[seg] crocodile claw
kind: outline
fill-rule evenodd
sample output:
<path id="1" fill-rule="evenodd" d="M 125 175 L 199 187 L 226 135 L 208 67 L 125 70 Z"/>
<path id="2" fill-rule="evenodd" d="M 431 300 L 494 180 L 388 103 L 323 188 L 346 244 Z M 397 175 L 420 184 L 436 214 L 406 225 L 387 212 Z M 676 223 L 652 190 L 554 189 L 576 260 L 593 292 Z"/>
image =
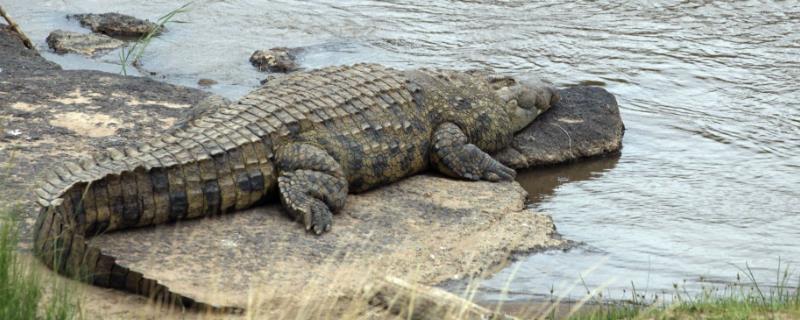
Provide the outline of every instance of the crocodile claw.
<path id="1" fill-rule="evenodd" d="M 512 169 L 502 164 L 483 151 L 471 144 L 467 144 L 460 148 L 456 153 L 449 157 L 444 158 L 443 160 L 450 170 L 457 176 L 470 180 L 485 180 L 494 182 L 503 181 L 509 181 L 515 178 L 516 172 Z"/>
<path id="2" fill-rule="evenodd" d="M 312 231 L 316 234 L 319 235 L 330 230 L 332 225 L 332 213 L 325 203 L 317 199 L 313 199 L 310 205 L 310 210 L 306 210 L 303 213 L 303 219 L 307 231 Z"/>
<path id="3" fill-rule="evenodd" d="M 483 179 L 494 182 L 503 181 L 510 181 L 514 179 L 516 175 L 516 171 L 504 165 L 491 158 L 492 162 L 488 167 L 483 169 Z"/>

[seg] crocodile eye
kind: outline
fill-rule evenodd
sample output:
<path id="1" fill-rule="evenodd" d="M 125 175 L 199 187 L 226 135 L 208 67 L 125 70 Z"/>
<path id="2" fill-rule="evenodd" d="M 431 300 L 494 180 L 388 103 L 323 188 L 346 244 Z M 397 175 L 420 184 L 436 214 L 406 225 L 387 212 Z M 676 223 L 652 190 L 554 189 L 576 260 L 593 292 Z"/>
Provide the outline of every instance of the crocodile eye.
<path id="1" fill-rule="evenodd" d="M 511 100 L 515 100 L 515 93 L 508 87 L 503 87 L 501 88 L 496 90 L 496 92 L 498 96 L 503 102 L 507 103 L 511 101 Z"/>
<path id="2" fill-rule="evenodd" d="M 519 109 L 518 101 L 515 99 L 511 99 L 513 100 L 506 101 L 506 108 L 509 110 L 516 110 L 518 107 Z"/>
<path id="3" fill-rule="evenodd" d="M 494 90 L 499 90 L 505 87 L 511 87 L 516 85 L 517 83 L 513 77 L 504 75 L 491 74 L 487 76 L 487 80 Z"/>

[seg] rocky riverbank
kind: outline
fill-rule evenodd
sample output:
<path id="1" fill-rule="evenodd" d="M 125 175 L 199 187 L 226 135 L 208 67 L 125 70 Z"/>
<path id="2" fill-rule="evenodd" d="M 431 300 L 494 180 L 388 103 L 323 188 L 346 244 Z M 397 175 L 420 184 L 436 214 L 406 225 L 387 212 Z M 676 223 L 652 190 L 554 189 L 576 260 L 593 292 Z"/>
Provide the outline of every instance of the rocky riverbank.
<path id="1" fill-rule="evenodd" d="M 354 295 L 371 275 L 394 275 L 416 282 L 433 285 L 446 280 L 490 273 L 518 253 L 564 247 L 569 243 L 560 238 L 550 217 L 525 208 L 526 192 L 516 183 L 465 182 L 429 175 L 420 175 L 367 193 L 351 196 L 346 207 L 336 220 L 333 232 L 322 237 L 310 237 L 301 226 L 287 218 L 277 203 L 222 217 L 104 235 L 94 240 L 104 251 L 118 257 L 122 264 L 163 282 L 178 292 L 210 302 L 274 310 L 276 305 L 346 298 Z M 74 159 L 111 146 L 122 147 L 156 136 L 217 99 L 203 91 L 161 83 L 148 79 L 84 70 L 63 70 L 22 46 L 18 39 L 3 28 L 0 37 L 0 162 L 12 166 L 0 190 L 3 199 L 19 199 L 25 224 L 30 227 L 36 214 L 31 191 L 42 170 L 55 163 Z M 145 300 L 122 293 L 86 286 L 87 313 L 117 317 L 141 315 Z M 519 137 L 514 149 L 522 153 L 548 141 Z M 545 125 L 540 129 L 562 132 L 563 127 Z M 573 149 L 582 145 L 571 139 L 565 147 Z M 591 153 L 572 153 L 573 158 Z M 552 120 L 564 123 L 562 115 Z"/>

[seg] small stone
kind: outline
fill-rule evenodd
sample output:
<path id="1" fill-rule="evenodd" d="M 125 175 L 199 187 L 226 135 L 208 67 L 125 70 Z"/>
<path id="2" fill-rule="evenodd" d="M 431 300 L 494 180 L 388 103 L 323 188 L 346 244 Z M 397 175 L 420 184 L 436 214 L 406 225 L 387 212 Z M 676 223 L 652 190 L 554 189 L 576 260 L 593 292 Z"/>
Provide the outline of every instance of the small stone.
<path id="1" fill-rule="evenodd" d="M 198 80 L 198 85 L 205 87 L 208 87 L 217 84 L 218 82 L 212 79 L 208 79 L 204 78 Z"/>
<path id="2" fill-rule="evenodd" d="M 251 56 L 249 60 L 253 66 L 257 67 L 261 71 L 282 72 L 284 73 L 294 71 L 298 69 L 296 62 L 297 54 L 301 52 L 303 49 L 295 48 L 278 47 L 267 50 L 256 50 Z"/>
<path id="3" fill-rule="evenodd" d="M 61 30 L 55 30 L 47 37 L 46 41 L 49 47 L 57 53 L 61 54 L 70 53 L 75 53 L 90 56 L 102 51 L 110 50 L 118 48 L 125 44 L 124 42 L 104 35 L 92 34 L 86 34 Z"/>
<path id="4" fill-rule="evenodd" d="M 104 13 L 102 14 L 82 14 L 68 15 L 67 19 L 75 19 L 79 21 L 81 26 L 89 28 L 94 32 L 116 37 L 140 37 L 145 35 L 154 30 L 163 31 L 163 28 L 159 29 L 158 25 L 147 20 L 143 20 L 127 15 L 116 13 Z"/>

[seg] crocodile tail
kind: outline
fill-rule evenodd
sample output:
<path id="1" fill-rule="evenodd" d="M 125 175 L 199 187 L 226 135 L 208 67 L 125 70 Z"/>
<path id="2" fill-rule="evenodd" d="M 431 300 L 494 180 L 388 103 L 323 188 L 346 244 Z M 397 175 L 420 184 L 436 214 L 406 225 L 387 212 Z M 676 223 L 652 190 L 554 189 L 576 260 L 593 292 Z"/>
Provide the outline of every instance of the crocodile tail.
<path id="1" fill-rule="evenodd" d="M 253 204 L 254 196 L 238 201 L 249 194 L 238 189 L 230 171 L 219 169 L 221 165 L 227 167 L 226 161 L 227 154 L 206 157 L 202 160 L 182 161 L 176 156 L 169 162 L 135 150 L 123 152 L 111 150 L 108 156 L 87 160 L 78 164 L 68 163 L 53 170 L 36 191 L 41 209 L 33 231 L 35 254 L 50 268 L 59 273 L 97 286 L 114 288 L 145 296 L 158 303 L 219 312 L 242 312 L 241 308 L 206 304 L 174 292 L 156 280 L 148 278 L 141 273 L 118 264 L 116 259 L 88 242 L 89 238 L 98 234 L 120 229 L 145 226 L 227 212 L 246 204 Z M 271 170 L 271 162 L 263 167 Z"/>
<path id="2" fill-rule="evenodd" d="M 68 199 L 58 204 L 43 208 L 36 226 L 35 241 L 36 254 L 48 267 L 61 274 L 97 286 L 118 289 L 148 297 L 152 301 L 164 305 L 173 305 L 200 310 L 207 310 L 213 312 L 220 312 L 241 313 L 241 309 L 236 307 L 218 306 L 203 303 L 173 291 L 156 280 L 148 278 L 141 273 L 118 264 L 113 256 L 105 254 L 98 248 L 89 244 L 85 235 L 75 231 L 77 224 L 74 212 L 70 213 L 69 209 L 74 209 L 73 204 L 67 204 Z"/>

